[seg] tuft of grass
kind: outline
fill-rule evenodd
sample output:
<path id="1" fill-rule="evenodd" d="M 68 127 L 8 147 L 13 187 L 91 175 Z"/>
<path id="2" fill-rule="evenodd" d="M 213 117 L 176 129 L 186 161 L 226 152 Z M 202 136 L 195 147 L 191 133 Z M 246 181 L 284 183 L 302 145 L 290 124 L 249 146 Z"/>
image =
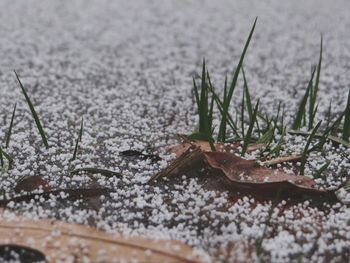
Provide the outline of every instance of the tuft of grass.
<path id="1" fill-rule="evenodd" d="M 77 138 L 74 151 L 73 156 L 71 160 L 72 161 L 74 161 L 76 158 L 78 147 L 80 141 L 81 143 L 83 131 L 83 118 L 82 118 L 80 130 Z"/>
<path id="2" fill-rule="evenodd" d="M 297 112 L 296 117 L 293 123 L 292 128 L 294 130 L 298 130 L 301 128 L 303 119 L 305 117 L 306 109 L 306 105 L 311 92 L 312 86 L 312 84 L 316 68 L 314 67 L 312 70 L 311 78 L 310 79 L 305 93 L 301 101 Z"/>
<path id="3" fill-rule="evenodd" d="M 210 89 L 207 78 L 208 72 L 206 69 L 205 59 L 203 59 L 202 69 L 201 84 L 201 88 L 199 92 L 195 79 L 193 79 L 194 91 L 198 110 L 199 118 L 199 128 L 198 132 L 194 133 L 190 136 L 193 139 L 199 137 L 208 141 L 212 150 L 215 151 L 214 141 L 212 138 L 212 133 L 213 129 L 212 126 L 213 114 L 214 100 L 212 97 L 210 104 L 210 109 L 208 101 L 209 98 L 208 93 Z"/>
<path id="4" fill-rule="evenodd" d="M 21 88 L 31 112 L 34 119 L 37 127 L 42 138 L 42 140 L 47 150 L 49 147 L 48 142 L 43 128 L 41 124 L 40 120 L 30 99 L 23 85 L 22 84 L 16 71 L 14 71 L 15 74 L 18 82 Z"/>
<path id="5" fill-rule="evenodd" d="M 12 132 L 13 125 L 16 109 L 16 105 L 17 105 L 15 102 L 14 108 L 13 110 L 11 119 L 9 128 L 7 133 L 6 142 L 6 147 L 10 146 L 9 145 Z"/>
<path id="6" fill-rule="evenodd" d="M 242 148 L 241 156 L 244 156 L 247 150 L 249 144 L 251 140 L 253 130 L 256 119 L 259 106 L 259 98 L 255 106 L 253 113 L 252 118 L 250 121 L 250 123 L 245 137 L 244 138 L 244 142 Z"/>
<path id="7" fill-rule="evenodd" d="M 344 120 L 344 124 L 342 134 L 342 139 L 346 141 L 349 141 L 350 131 L 350 90 L 349 90 L 347 103 L 346 108 L 344 114 L 345 118 Z"/>
<path id="8" fill-rule="evenodd" d="M 319 129 L 320 125 L 321 125 L 322 121 L 321 121 L 317 123 L 317 124 L 313 129 L 308 139 L 303 151 L 302 156 L 300 170 L 300 174 L 303 175 L 304 175 L 306 161 L 307 161 L 308 154 L 310 153 L 310 149 L 309 148 L 312 141 L 314 139 L 318 129 Z"/>
<path id="9" fill-rule="evenodd" d="M 237 83 L 238 77 L 242 67 L 245 55 L 252 37 L 256 25 L 257 19 L 258 18 L 256 18 L 250 32 L 242 53 L 238 64 L 235 70 L 230 87 L 227 93 L 227 95 L 224 101 L 222 109 L 222 116 L 219 129 L 218 136 L 218 141 L 225 142 L 226 140 L 227 119 L 227 115 L 229 110 L 230 103 L 232 99 L 235 88 Z"/>

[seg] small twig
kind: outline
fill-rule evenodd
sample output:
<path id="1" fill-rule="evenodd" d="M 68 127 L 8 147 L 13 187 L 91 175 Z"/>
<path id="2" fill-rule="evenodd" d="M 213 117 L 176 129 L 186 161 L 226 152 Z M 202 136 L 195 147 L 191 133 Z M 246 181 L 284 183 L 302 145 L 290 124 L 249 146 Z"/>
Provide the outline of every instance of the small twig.
<path id="1" fill-rule="evenodd" d="M 260 162 L 261 165 L 266 166 L 270 166 L 280 164 L 286 162 L 296 162 L 301 160 L 302 156 L 303 155 L 293 155 L 289 156 L 279 157 L 262 162 Z"/>

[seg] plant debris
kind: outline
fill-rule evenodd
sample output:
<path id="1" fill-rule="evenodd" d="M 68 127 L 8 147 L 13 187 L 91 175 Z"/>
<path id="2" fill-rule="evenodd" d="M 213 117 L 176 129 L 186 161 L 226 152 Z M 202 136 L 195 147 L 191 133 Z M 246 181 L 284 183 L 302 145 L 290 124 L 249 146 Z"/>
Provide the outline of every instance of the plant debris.
<path id="1" fill-rule="evenodd" d="M 71 171 L 71 174 L 87 173 L 88 174 L 101 174 L 107 177 L 111 177 L 118 176 L 116 177 L 124 176 L 120 173 L 105 169 L 90 167 L 81 167 L 83 168 L 78 168 Z"/>
<path id="2" fill-rule="evenodd" d="M 151 183 L 163 177 L 170 177 L 177 174 L 182 174 L 193 168 L 198 167 L 198 164 L 211 169 L 212 173 L 218 172 L 226 177 L 230 182 L 233 187 L 240 189 L 249 189 L 253 192 L 276 192 L 281 190 L 285 195 L 310 194 L 325 194 L 329 191 L 317 188 L 315 183 L 311 178 L 304 176 L 287 173 L 280 169 L 268 168 L 261 165 L 273 165 L 281 163 L 300 160 L 302 156 L 291 156 L 269 160 L 260 164 L 254 160 L 247 160 L 234 154 L 234 150 L 237 148 L 237 144 L 215 144 L 215 148 L 222 151 L 211 152 L 209 143 L 201 141 L 195 141 L 177 145 L 167 150 L 174 152 L 177 157 L 167 168 L 153 176 L 150 180 Z M 259 147 L 253 145 L 252 149 L 258 149 Z"/>
<path id="3" fill-rule="evenodd" d="M 315 188 L 315 183 L 311 178 L 304 176 L 287 174 L 287 173 L 278 169 L 274 169 L 262 167 L 256 162 L 252 160 L 246 160 L 240 157 L 231 154 L 216 152 L 205 152 L 204 156 L 209 166 L 222 172 L 230 181 L 235 187 L 249 188 L 253 191 L 271 191 L 276 192 L 280 190 L 287 194 L 293 195 L 302 193 L 307 194 L 320 194 L 328 192 L 325 190 Z"/>
<path id="4" fill-rule="evenodd" d="M 203 261 L 200 257 L 196 256 L 192 248 L 178 241 L 157 241 L 140 237 L 130 238 L 126 238 L 120 235 L 114 235 L 86 226 L 67 223 L 55 220 L 30 220 L 23 218 L 11 218 L 11 220 L 4 218 L 0 215 L 0 261 L 4 251 L 2 248 L 6 246 L 14 248 L 15 243 L 16 252 L 20 248 L 24 248 L 42 256 L 43 255 L 52 262 L 85 262 L 86 258 L 91 262 L 119 262 L 124 261 L 151 262 L 198 263 Z"/>
<path id="5" fill-rule="evenodd" d="M 16 193 L 25 192 L 32 192 L 32 191 L 40 189 L 44 191 L 45 193 L 53 189 L 49 186 L 49 183 L 40 176 L 27 176 L 29 177 L 25 177 L 18 182 L 15 187 L 14 190 Z"/>
<path id="6" fill-rule="evenodd" d="M 144 160 L 149 159 L 154 162 L 157 162 L 161 160 L 161 159 L 158 155 L 152 154 L 145 154 L 139 151 L 135 150 L 127 150 L 120 152 L 120 156 L 127 157 L 136 157 Z"/>

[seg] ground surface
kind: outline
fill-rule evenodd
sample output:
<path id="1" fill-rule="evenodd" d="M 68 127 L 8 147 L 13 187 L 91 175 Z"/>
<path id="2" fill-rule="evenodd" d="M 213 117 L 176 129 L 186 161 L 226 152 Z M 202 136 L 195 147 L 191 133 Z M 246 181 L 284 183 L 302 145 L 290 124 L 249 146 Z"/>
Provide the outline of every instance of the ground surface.
<path id="1" fill-rule="evenodd" d="M 258 16 L 258 25 L 245 61 L 245 68 L 253 99 L 260 97 L 262 106 L 269 113 L 275 113 L 279 100 L 286 106 L 287 121 L 293 115 L 308 80 L 311 66 L 317 63 L 321 32 L 324 37 L 324 66 L 321 79 L 319 111 L 321 120 L 332 97 L 335 113 L 344 109 L 350 81 L 350 20 L 348 13 L 350 4 L 346 1 L 105 1 L 0 1 L 0 34 L 0 138 L 4 138 L 10 121 L 13 106 L 17 101 L 17 114 L 10 146 L 7 150 L 15 159 L 14 168 L 1 176 L 0 189 L 11 196 L 14 183 L 24 176 L 41 175 L 55 187 L 75 187 L 96 184 L 112 188 L 113 193 L 104 200 L 94 200 L 80 204 L 72 202 L 47 202 L 18 206 L 27 216 L 58 217 L 71 221 L 95 224 L 100 228 L 127 233 L 140 233 L 178 239 L 208 252 L 215 262 L 220 259 L 215 255 L 219 244 L 231 243 L 232 259 L 247 257 L 256 260 L 255 242 L 261 237 L 270 204 L 260 204 L 250 208 L 248 196 L 234 204 L 227 204 L 225 193 L 213 200 L 214 193 L 202 189 L 194 179 L 184 178 L 180 185 L 170 191 L 166 186 L 149 187 L 146 183 L 150 176 L 166 165 L 165 160 L 155 165 L 148 161 L 126 160 L 117 155 L 120 151 L 130 149 L 151 151 L 165 144 L 177 133 L 191 133 L 197 121 L 191 90 L 191 77 L 200 70 L 201 59 L 205 56 L 214 81 L 220 90 L 226 73 L 231 72 L 237 61 L 254 18 Z M 343 260 L 349 257 L 350 233 L 349 217 L 350 211 L 346 206 L 335 204 L 335 212 L 325 213 L 323 209 L 311 208 L 306 202 L 278 214 L 279 208 L 272 215 L 270 236 L 263 240 L 264 257 L 274 262 Z M 17 70 L 30 95 L 44 125 L 51 147 L 48 151 L 44 148 L 31 115 L 15 80 L 13 69 Z M 103 175 L 91 180 L 88 176 L 69 176 L 68 170 L 82 166 L 94 166 L 123 172 L 126 176 L 122 179 L 106 179 Z M 330 150 L 327 158 L 332 161 L 329 185 L 338 185 L 342 182 L 338 175 L 350 165 L 342 157 Z M 77 160 L 69 164 L 82 117 L 85 123 L 82 143 Z M 300 141 L 291 138 L 295 145 L 290 148 L 298 152 Z M 240 99 L 241 87 L 236 91 Z M 339 151 L 348 154 L 344 148 Z"/>

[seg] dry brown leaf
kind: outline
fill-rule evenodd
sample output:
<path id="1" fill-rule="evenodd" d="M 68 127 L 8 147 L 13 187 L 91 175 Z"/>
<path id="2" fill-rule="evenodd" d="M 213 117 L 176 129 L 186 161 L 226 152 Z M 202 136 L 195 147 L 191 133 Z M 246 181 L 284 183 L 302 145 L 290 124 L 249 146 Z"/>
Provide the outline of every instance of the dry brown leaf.
<path id="1" fill-rule="evenodd" d="M 179 174 L 179 173 L 183 172 L 199 163 L 199 162 L 203 160 L 203 153 L 200 148 L 194 145 L 190 145 L 189 148 L 178 157 L 165 169 L 151 177 L 152 178 L 148 181 L 151 182 L 151 183 L 163 177 L 169 177 L 175 174 Z"/>
<path id="2" fill-rule="evenodd" d="M 277 192 L 279 190 L 283 190 L 284 193 L 289 194 L 302 193 L 315 194 L 326 193 L 327 191 L 315 188 L 315 182 L 311 179 L 305 176 L 292 175 L 280 170 L 262 167 L 256 162 L 252 160 L 246 160 L 233 154 L 214 152 L 205 152 L 204 156 L 209 166 L 222 172 L 229 180 L 235 186 L 242 188 L 250 188 L 255 191 Z"/>
<path id="3" fill-rule="evenodd" d="M 41 189 L 45 191 L 49 191 L 53 189 L 49 186 L 49 183 L 40 176 L 27 176 L 29 177 L 25 177 L 18 182 L 14 189 L 16 193 L 20 193 L 22 191 L 27 192 L 31 192 L 35 190 Z"/>
<path id="4" fill-rule="evenodd" d="M 117 262 L 124 261 L 129 262 L 133 261 L 140 262 L 203 262 L 203 259 L 195 256 L 191 247 L 177 241 L 156 241 L 144 238 L 127 238 L 120 235 L 112 235 L 94 228 L 81 225 L 66 223 L 61 221 L 49 220 L 32 220 L 21 218 L 16 218 L 6 219 L 0 215 L 0 245 L 11 244 L 28 247 L 42 252 L 46 257 L 47 262 L 73 262 L 83 262 L 85 258 L 91 260 L 88 262 Z"/>

